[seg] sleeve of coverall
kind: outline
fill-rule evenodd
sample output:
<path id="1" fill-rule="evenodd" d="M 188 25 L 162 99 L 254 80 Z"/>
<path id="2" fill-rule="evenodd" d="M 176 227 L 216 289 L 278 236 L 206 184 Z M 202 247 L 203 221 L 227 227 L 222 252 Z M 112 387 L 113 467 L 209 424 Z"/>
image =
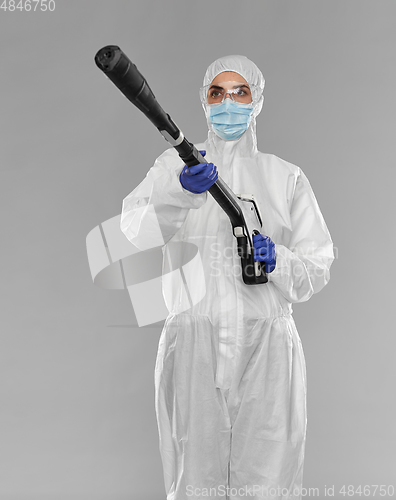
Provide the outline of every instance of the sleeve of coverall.
<path id="1" fill-rule="evenodd" d="M 288 246 L 275 244 L 276 258 L 276 269 L 268 276 L 285 298 L 291 302 L 302 302 L 308 300 L 313 294 L 318 292 L 326 285 L 330 278 L 330 267 L 334 259 L 332 240 L 314 194 L 307 178 L 299 168 L 291 209 L 291 216 L 292 232 Z"/>
<path id="2" fill-rule="evenodd" d="M 184 189 L 180 183 L 179 176 L 184 166 L 178 156 L 171 150 L 166 150 L 157 160 L 144 179 L 123 201 L 120 227 L 130 242 L 134 244 L 140 251 L 163 245 L 169 241 L 181 227 L 190 209 L 196 209 L 203 205 L 207 198 L 207 192 L 199 194 L 194 194 Z"/>

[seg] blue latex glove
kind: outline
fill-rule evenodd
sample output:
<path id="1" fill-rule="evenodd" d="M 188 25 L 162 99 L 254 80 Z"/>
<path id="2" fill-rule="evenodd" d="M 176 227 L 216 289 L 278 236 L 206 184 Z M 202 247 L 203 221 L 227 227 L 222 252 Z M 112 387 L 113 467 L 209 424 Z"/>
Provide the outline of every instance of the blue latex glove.
<path id="1" fill-rule="evenodd" d="M 254 261 L 260 261 L 265 263 L 265 269 L 266 273 L 271 273 L 275 269 L 276 265 L 276 260 L 275 245 L 270 237 L 259 234 L 253 235 L 253 239 Z"/>
<path id="2" fill-rule="evenodd" d="M 218 177 L 217 167 L 212 163 L 204 163 L 188 167 L 185 165 L 180 175 L 180 181 L 184 189 L 196 194 L 202 193 L 209 189 Z M 204 157 L 207 151 L 199 151 Z"/>

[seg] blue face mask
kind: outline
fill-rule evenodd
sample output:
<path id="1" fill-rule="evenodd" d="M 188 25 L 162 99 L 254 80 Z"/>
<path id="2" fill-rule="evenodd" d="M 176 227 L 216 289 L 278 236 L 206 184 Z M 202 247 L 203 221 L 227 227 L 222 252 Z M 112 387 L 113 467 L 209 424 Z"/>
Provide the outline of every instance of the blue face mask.
<path id="1" fill-rule="evenodd" d="M 223 103 L 217 106 L 210 105 L 210 120 L 213 130 L 222 138 L 226 140 L 237 140 L 247 129 L 251 120 L 253 109 L 253 104 L 237 104 L 227 97 Z"/>

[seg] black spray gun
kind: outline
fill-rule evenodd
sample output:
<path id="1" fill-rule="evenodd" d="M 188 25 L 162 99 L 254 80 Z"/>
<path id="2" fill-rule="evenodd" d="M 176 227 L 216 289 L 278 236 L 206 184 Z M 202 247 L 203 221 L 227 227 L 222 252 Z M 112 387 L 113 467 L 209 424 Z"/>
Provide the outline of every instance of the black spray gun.
<path id="1" fill-rule="evenodd" d="M 188 167 L 206 162 L 205 158 L 201 155 L 194 145 L 185 138 L 182 132 L 167 113 L 160 106 L 146 80 L 136 67 L 122 51 L 118 46 L 106 46 L 97 52 L 95 59 L 96 64 L 130 101 L 145 114 L 150 121 L 154 124 L 163 136 L 177 151 L 180 157 Z M 252 236 L 259 233 L 256 227 L 248 227 L 247 221 L 251 220 L 250 214 L 246 210 L 255 210 L 261 227 L 261 219 L 258 209 L 254 201 L 242 196 L 238 198 L 219 176 L 215 183 L 209 188 L 209 192 L 229 217 L 237 244 L 238 254 L 241 260 L 243 283 L 250 285 L 268 282 L 264 263 L 254 261 Z M 249 208 L 246 208 L 246 202 L 253 201 L 253 206 L 249 203 Z M 244 216 L 244 209 L 247 217 Z"/>

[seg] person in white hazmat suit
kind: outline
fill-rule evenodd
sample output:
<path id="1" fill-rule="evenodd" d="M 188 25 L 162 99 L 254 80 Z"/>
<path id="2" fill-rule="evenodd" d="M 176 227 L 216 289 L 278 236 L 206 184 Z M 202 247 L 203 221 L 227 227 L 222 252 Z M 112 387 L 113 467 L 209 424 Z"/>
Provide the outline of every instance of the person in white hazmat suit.
<path id="1" fill-rule="evenodd" d="M 186 169 L 174 149 L 166 150 L 156 161 L 141 184 L 124 199 L 120 227 L 129 240 L 140 249 L 152 247 L 159 226 L 164 243 L 164 270 L 175 269 L 185 264 L 184 245 L 196 245 L 204 269 L 197 267 L 193 286 L 206 290 L 203 299 L 187 308 L 189 290 L 178 280 L 164 279 L 163 292 L 169 311 L 160 339 L 155 370 L 155 402 L 167 500 L 180 500 L 208 498 L 300 498 L 301 494 L 307 419 L 306 410 L 306 370 L 302 345 L 292 315 L 292 303 L 304 302 L 325 286 L 329 279 L 329 269 L 334 258 L 331 238 L 308 180 L 300 168 L 276 156 L 258 152 L 256 137 L 256 118 L 263 105 L 264 78 L 257 66 L 245 56 L 227 56 L 214 61 L 206 70 L 201 95 L 209 129 L 207 140 L 196 147 L 207 152 L 205 158 L 210 163 Z M 247 285 L 242 281 L 240 261 L 229 218 L 206 190 L 217 179 L 217 172 L 234 193 L 253 193 L 262 215 L 262 234 L 255 243 L 256 259 L 265 262 L 269 280 L 266 284 Z"/>

